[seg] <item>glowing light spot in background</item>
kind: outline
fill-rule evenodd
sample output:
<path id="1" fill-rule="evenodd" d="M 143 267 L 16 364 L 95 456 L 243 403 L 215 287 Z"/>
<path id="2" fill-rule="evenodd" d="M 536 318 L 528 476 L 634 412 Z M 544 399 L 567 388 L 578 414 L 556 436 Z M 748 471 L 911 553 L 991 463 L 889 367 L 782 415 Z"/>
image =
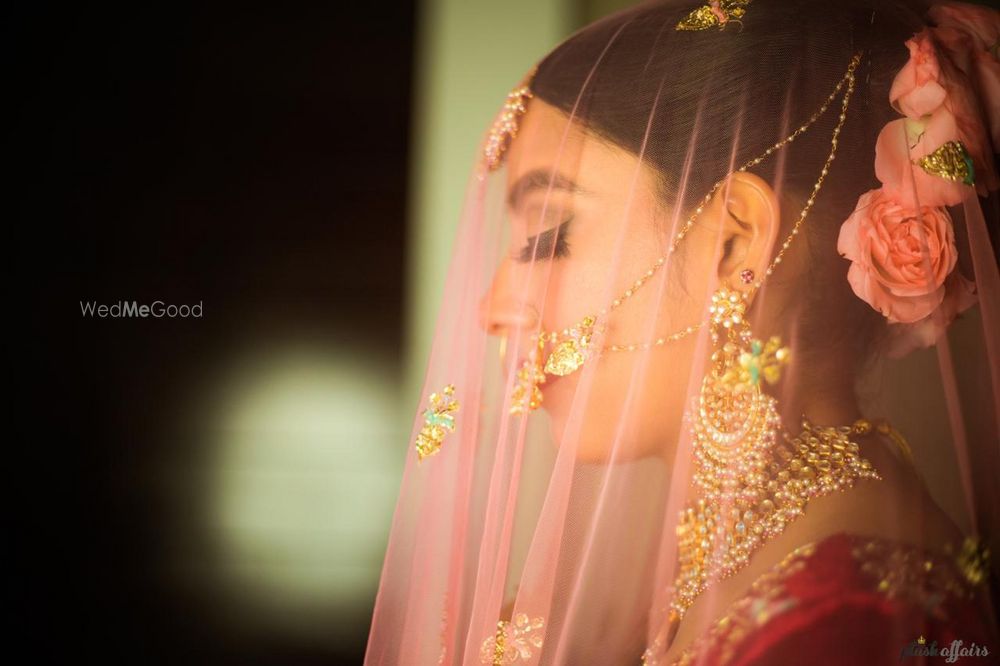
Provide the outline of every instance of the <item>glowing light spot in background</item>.
<path id="1" fill-rule="evenodd" d="M 356 622 L 367 622 L 378 579 L 405 452 L 398 401 L 397 371 L 368 351 L 340 348 L 335 352 L 299 349 L 247 364 L 220 403 L 223 409 L 218 455 L 214 471 L 214 499 L 207 517 L 220 540 L 223 571 L 242 613 L 261 614 L 268 625 L 296 633 L 320 630 L 326 635 L 357 630 Z M 331 614 L 354 620 L 343 624 L 331 621 Z"/>

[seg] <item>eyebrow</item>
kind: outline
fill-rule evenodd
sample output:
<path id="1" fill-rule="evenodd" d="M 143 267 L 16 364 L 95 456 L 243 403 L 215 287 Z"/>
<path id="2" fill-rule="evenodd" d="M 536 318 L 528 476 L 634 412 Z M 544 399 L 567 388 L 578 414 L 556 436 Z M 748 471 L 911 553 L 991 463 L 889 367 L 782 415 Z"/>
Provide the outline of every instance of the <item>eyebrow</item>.
<path id="1" fill-rule="evenodd" d="M 542 169 L 537 169 L 528 172 L 520 177 L 510 189 L 507 199 L 508 206 L 516 210 L 522 205 L 524 199 L 529 193 L 539 190 L 557 189 L 573 193 L 580 193 L 585 192 L 574 181 L 556 172 L 552 172 Z"/>

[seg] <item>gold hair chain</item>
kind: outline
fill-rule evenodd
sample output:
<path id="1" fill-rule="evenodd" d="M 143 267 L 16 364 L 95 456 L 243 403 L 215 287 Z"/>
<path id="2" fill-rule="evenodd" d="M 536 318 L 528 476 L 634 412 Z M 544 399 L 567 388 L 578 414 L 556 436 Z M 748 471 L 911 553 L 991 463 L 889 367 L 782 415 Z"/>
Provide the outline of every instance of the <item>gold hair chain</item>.
<path id="1" fill-rule="evenodd" d="M 784 241 L 779 251 L 766 270 L 764 276 L 755 280 L 749 289 L 750 293 L 756 292 L 781 261 L 810 211 L 829 171 L 829 167 L 835 158 L 839 135 L 846 118 L 847 108 L 855 86 L 855 70 L 860 61 L 860 54 L 856 54 L 852 59 L 844 76 L 818 110 L 801 126 L 790 135 L 774 144 L 763 153 L 740 166 L 736 172 L 744 172 L 748 169 L 759 164 L 772 154 L 794 140 L 806 131 L 822 116 L 846 84 L 847 90 L 842 100 L 840 116 L 832 134 L 831 149 L 813 189 L 792 229 Z M 612 310 L 626 300 L 654 274 L 657 269 L 665 264 L 668 256 L 676 251 L 679 244 L 692 228 L 695 221 L 720 187 L 728 180 L 728 176 L 716 182 L 678 232 L 668 249 L 667 255 L 659 257 L 650 269 L 617 299 L 612 302 Z M 611 351 L 629 351 L 661 345 L 668 341 L 679 339 L 694 332 L 703 326 L 703 321 L 650 343 L 608 346 Z"/>

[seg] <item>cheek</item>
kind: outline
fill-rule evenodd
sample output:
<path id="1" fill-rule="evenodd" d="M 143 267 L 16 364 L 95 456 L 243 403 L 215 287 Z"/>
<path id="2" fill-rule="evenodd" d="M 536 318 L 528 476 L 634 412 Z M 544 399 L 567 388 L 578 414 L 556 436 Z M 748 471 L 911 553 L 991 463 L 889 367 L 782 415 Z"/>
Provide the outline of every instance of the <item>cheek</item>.
<path id="1" fill-rule="evenodd" d="M 602 463 L 615 451 L 616 461 L 660 455 L 673 449 L 683 421 L 693 348 L 692 338 L 647 351 L 620 352 L 604 351 L 597 366 L 554 380 L 543 386 L 544 408 L 549 414 L 556 442 L 571 440 L 580 462 Z M 557 332 L 578 322 L 584 315 L 597 314 L 610 294 L 608 280 L 614 273 L 616 288 L 623 290 L 640 274 L 654 264 L 659 254 L 659 237 L 651 232 L 630 234 L 628 247 L 622 248 L 620 263 L 613 262 L 615 238 L 597 240 L 579 233 L 570 244 L 570 256 L 547 267 L 543 329 Z M 673 285 L 676 276 L 663 273 L 652 279 L 608 320 L 607 344 L 639 342 L 655 330 L 655 337 L 686 327 L 697 320 L 698 312 L 689 312 L 689 300 L 662 286 L 661 279 Z"/>
<path id="2" fill-rule="evenodd" d="M 596 314 L 599 309 L 599 297 L 601 293 L 593 282 L 594 270 L 573 258 L 549 262 L 547 266 L 548 277 L 543 286 L 544 292 L 543 329 L 550 331 L 558 331 L 573 325 L 587 315 Z"/>
<path id="3" fill-rule="evenodd" d="M 545 323 L 548 330 L 560 330 L 574 324 L 587 315 L 596 315 L 611 297 L 609 281 L 613 279 L 614 285 L 625 285 L 637 267 L 632 265 L 638 259 L 629 247 L 622 248 L 617 261 L 615 257 L 618 230 L 611 225 L 599 221 L 603 219 L 598 211 L 590 211 L 571 226 L 567 239 L 569 250 L 568 256 L 549 262 L 547 288 L 545 295 Z"/>
<path id="4" fill-rule="evenodd" d="M 559 442 L 567 435 L 577 440 L 576 457 L 582 462 L 598 463 L 606 461 L 614 450 L 616 460 L 624 461 L 669 453 L 675 447 L 687 400 L 690 357 L 690 350 L 661 348 L 647 354 L 606 352 L 595 372 L 587 376 L 591 382 L 590 387 L 581 387 L 582 374 L 565 377 L 553 383 L 545 393 L 545 406 L 551 417 L 555 437 Z"/>

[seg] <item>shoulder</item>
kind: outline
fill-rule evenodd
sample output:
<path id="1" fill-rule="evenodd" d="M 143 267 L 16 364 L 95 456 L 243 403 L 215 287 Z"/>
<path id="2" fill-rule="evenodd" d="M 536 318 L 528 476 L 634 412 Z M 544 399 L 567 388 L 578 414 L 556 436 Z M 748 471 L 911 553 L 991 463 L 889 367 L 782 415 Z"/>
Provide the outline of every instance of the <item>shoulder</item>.
<path id="1" fill-rule="evenodd" d="M 944 552 L 933 552 L 894 540 L 844 533 L 839 533 L 797 549 L 755 580 L 746 594 L 730 606 L 724 616 L 690 647 L 677 663 L 695 663 L 706 658 L 708 663 L 747 664 L 878 664 L 896 662 L 910 649 L 912 655 L 932 644 L 940 651 L 959 639 L 967 649 L 974 643 L 986 649 L 998 649 L 994 627 L 988 626 L 975 571 L 962 571 L 962 552 L 951 546 Z M 965 561 L 972 568 L 976 562 Z"/>
<path id="2" fill-rule="evenodd" d="M 790 540 L 794 543 L 819 543 L 827 537 L 840 533 L 892 537 L 904 542 L 910 532 L 918 531 L 924 544 L 960 543 L 963 537 L 961 531 L 933 498 L 912 464 L 904 460 L 894 452 L 895 444 L 883 437 L 874 435 L 862 445 L 862 454 L 880 475 L 880 480 L 860 480 L 845 492 L 830 493 L 813 499 L 809 504 L 803 519 L 793 522 L 788 529 Z"/>

